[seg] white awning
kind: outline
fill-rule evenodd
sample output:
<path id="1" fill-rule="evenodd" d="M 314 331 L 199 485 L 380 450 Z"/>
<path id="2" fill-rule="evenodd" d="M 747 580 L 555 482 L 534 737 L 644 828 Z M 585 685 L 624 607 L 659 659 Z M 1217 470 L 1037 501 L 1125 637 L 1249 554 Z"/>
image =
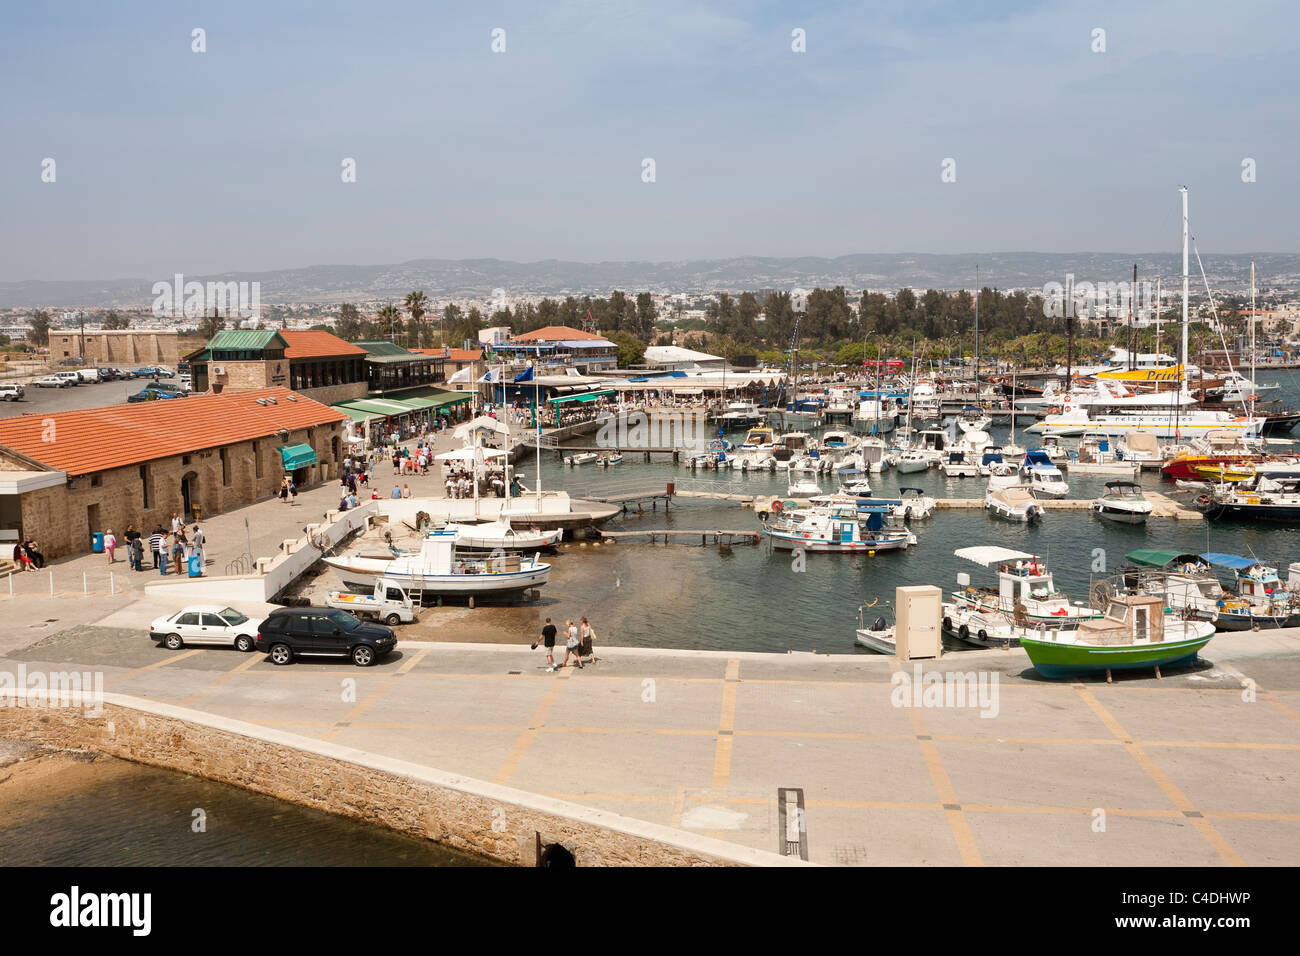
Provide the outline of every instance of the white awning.
<path id="1" fill-rule="evenodd" d="M 996 564 L 1012 561 L 1030 559 L 1036 556 L 1032 554 L 996 546 L 979 546 L 959 549 L 954 552 L 955 556 L 978 564 L 986 568 Z"/>
<path id="2" fill-rule="evenodd" d="M 496 419 L 486 416 L 479 416 L 470 421 L 457 426 L 454 430 L 453 434 L 455 438 L 462 439 L 481 429 L 509 435 L 508 426 Z"/>
<path id="3" fill-rule="evenodd" d="M 435 456 L 438 461 L 474 461 L 476 456 L 476 448 L 461 448 Z M 480 449 L 483 459 L 489 459 L 503 457 L 507 454 L 504 450 L 485 448 Z"/>

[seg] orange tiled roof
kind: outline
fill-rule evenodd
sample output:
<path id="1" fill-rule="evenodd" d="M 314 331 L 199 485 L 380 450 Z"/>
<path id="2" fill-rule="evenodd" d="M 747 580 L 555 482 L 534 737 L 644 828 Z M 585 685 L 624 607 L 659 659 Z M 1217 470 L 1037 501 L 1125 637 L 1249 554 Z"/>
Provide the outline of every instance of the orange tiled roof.
<path id="1" fill-rule="evenodd" d="M 363 356 L 367 354 L 364 349 L 346 341 L 330 332 L 318 330 L 306 330 L 300 331 L 280 330 L 280 334 L 287 344 L 285 357 L 289 359 L 301 358 Z"/>
<path id="2" fill-rule="evenodd" d="M 417 354 L 438 357 L 444 357 L 449 361 L 468 362 L 479 361 L 482 357 L 482 349 L 462 349 L 452 348 L 448 349 L 438 348 L 413 348 L 412 352 Z"/>
<path id="3" fill-rule="evenodd" d="M 343 413 L 281 387 L 218 394 L 205 393 L 191 397 L 0 419 L 0 444 L 68 475 L 81 475 L 248 440 L 273 436 L 284 428 L 290 431 L 345 420 Z M 258 405 L 257 398 L 276 398 L 276 404 Z"/>
<path id="4" fill-rule="evenodd" d="M 512 337 L 512 341 L 520 342 L 539 341 L 592 340 L 603 339 L 603 336 L 570 327 L 560 326 L 548 326 Z"/>

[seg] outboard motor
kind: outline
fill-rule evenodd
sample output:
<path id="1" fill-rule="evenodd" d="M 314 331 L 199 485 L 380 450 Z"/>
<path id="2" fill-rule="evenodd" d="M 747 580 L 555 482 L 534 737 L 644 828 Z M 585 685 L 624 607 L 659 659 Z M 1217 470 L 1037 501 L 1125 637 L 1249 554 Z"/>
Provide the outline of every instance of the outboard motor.
<path id="1" fill-rule="evenodd" d="M 878 632 L 886 630 L 887 626 L 885 619 L 882 617 L 878 617 L 872 625 L 870 630 Z"/>

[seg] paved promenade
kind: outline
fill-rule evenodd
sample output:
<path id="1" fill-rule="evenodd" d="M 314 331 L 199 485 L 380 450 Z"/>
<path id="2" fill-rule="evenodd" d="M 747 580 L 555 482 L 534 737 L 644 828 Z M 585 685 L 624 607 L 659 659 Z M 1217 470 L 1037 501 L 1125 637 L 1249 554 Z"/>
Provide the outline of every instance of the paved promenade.
<path id="1" fill-rule="evenodd" d="M 1204 665 L 1165 676 L 1127 676 L 1119 682 L 1043 682 L 1019 650 L 953 654 L 924 671 L 982 676 L 986 696 L 938 702 L 940 706 L 905 706 L 894 673 L 914 669 L 874 655 L 783 655 L 600 648 L 600 663 L 547 675 L 542 651 L 508 646 L 409 643 L 372 670 L 331 662 L 276 667 L 260 655 L 217 649 L 158 650 L 141 628 L 158 609 L 140 601 L 0 656 L 0 670 L 90 667 L 104 672 L 107 690 L 181 705 L 768 850 L 804 847 L 810 861 L 834 865 L 1300 865 L 1300 631 L 1221 635 L 1209 644 Z"/>

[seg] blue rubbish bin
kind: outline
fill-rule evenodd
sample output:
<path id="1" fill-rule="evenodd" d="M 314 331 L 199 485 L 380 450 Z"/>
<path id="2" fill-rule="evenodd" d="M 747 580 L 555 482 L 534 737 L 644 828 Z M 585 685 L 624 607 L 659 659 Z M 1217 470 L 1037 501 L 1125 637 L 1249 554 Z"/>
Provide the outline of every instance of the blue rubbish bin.
<path id="1" fill-rule="evenodd" d="M 94 553 L 104 553 L 104 533 L 100 532 L 92 532 L 92 549 Z"/>
<path id="2" fill-rule="evenodd" d="M 188 576 L 192 578 L 202 576 L 202 563 L 199 555 L 195 553 L 188 558 Z"/>

